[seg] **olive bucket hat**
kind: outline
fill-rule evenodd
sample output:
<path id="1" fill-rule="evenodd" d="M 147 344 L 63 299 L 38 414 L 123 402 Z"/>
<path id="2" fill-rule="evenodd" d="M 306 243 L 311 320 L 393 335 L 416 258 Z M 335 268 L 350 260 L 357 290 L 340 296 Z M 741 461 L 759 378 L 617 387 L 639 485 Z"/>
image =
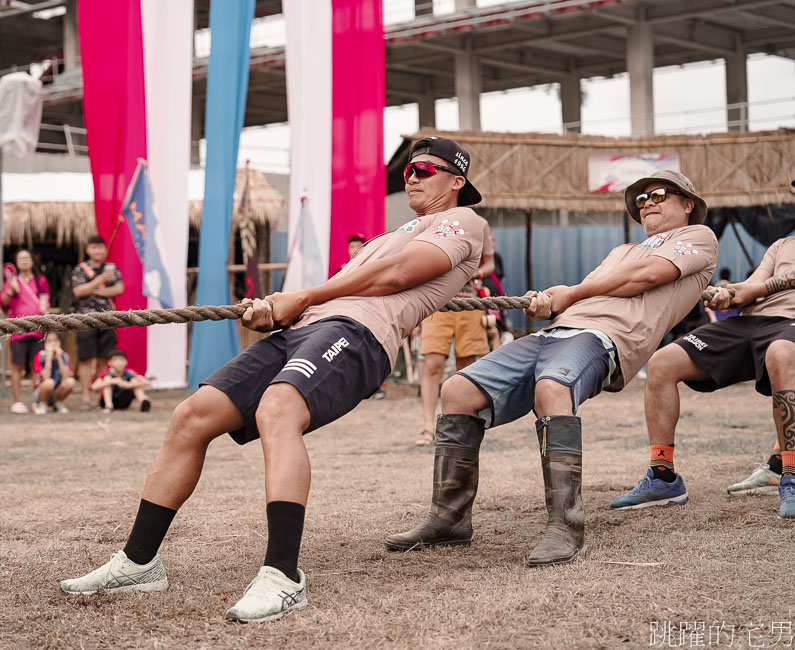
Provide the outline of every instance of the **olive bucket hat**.
<path id="1" fill-rule="evenodd" d="M 647 185 L 656 182 L 661 182 L 671 185 L 687 197 L 692 199 L 695 204 L 689 218 L 689 225 L 703 224 L 706 218 L 707 206 L 705 200 L 696 193 L 692 182 L 682 173 L 669 169 L 665 169 L 638 180 L 627 187 L 624 193 L 625 208 L 635 221 L 641 224 L 640 211 L 635 204 L 635 197 L 644 192 Z"/>

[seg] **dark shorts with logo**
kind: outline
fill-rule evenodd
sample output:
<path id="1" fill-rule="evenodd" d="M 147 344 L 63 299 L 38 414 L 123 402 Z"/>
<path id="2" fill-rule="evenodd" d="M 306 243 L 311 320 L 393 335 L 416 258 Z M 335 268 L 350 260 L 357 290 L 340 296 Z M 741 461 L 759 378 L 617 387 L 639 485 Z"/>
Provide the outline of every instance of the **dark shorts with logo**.
<path id="1" fill-rule="evenodd" d="M 693 362 L 709 375 L 709 381 L 684 382 L 692 389 L 702 392 L 709 392 L 744 381 L 755 380 L 756 391 L 769 397 L 771 393 L 770 382 L 765 365 L 765 356 L 768 346 L 777 339 L 795 342 L 795 319 L 781 317 L 739 316 L 729 318 L 721 322 L 704 325 L 675 341 L 687 352 Z"/>
<path id="2" fill-rule="evenodd" d="M 301 328 L 280 331 L 251 345 L 200 384 L 216 387 L 226 394 L 242 414 L 245 424 L 243 429 L 230 432 L 231 437 L 240 445 L 260 438 L 254 417 L 265 390 L 273 383 L 289 383 L 297 389 L 306 401 L 311 417 L 307 433 L 330 423 L 350 411 L 360 402 L 376 392 L 390 371 L 389 359 L 382 346 L 368 329 L 354 320 L 344 317 L 331 317 Z"/>

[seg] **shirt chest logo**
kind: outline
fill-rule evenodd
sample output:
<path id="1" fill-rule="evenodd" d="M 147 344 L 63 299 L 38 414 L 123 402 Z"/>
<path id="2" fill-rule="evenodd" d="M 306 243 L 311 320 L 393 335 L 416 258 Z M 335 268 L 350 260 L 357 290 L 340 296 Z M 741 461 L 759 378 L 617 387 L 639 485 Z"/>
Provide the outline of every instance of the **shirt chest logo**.
<path id="1" fill-rule="evenodd" d="M 420 220 L 421 219 L 417 218 L 405 224 L 396 230 L 397 232 L 410 233 L 414 232 L 420 224 Z"/>
<path id="2" fill-rule="evenodd" d="M 665 240 L 666 232 L 661 234 L 655 234 L 648 238 L 637 247 L 640 249 L 651 250 L 659 248 L 663 244 Z"/>
<path id="3" fill-rule="evenodd" d="M 448 219 L 444 219 L 437 228 L 434 233 L 434 238 L 444 238 L 452 236 L 461 235 L 465 232 L 463 228 L 459 228 L 460 222 L 456 220 L 450 223 Z"/>

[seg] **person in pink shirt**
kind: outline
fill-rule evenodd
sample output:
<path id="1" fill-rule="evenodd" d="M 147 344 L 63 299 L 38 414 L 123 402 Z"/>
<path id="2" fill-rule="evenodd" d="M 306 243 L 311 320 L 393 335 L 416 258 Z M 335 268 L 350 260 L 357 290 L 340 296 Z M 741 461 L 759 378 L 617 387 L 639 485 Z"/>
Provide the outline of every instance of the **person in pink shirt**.
<path id="1" fill-rule="evenodd" d="M 26 249 L 21 249 L 14 255 L 18 273 L 5 277 L 0 297 L 0 303 L 10 318 L 34 315 L 41 315 L 50 307 L 50 290 L 46 279 L 39 274 L 30 251 Z M 11 382 L 14 402 L 11 407 L 11 413 L 29 413 L 27 405 L 21 401 L 21 380 L 24 370 L 32 368 L 35 356 L 42 349 L 43 333 L 35 333 L 15 334 L 10 337 L 12 363 Z"/>

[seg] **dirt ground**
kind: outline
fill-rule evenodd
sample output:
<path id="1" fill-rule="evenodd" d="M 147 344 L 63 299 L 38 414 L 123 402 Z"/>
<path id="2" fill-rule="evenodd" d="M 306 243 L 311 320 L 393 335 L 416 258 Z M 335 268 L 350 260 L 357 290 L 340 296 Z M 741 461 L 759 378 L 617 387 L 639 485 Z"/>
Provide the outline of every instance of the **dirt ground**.
<path id="1" fill-rule="evenodd" d="M 774 440 L 770 402 L 746 384 L 703 396 L 684 389 L 676 461 L 692 498 L 686 506 L 614 513 L 607 508 L 611 499 L 636 483 L 646 470 L 648 454 L 643 414 L 643 380 L 635 380 L 623 393 L 602 395 L 580 408 L 584 423 L 584 496 L 587 518 L 588 557 L 570 566 L 530 570 L 525 558 L 540 536 L 545 519 L 540 464 L 532 417 L 487 433 L 481 457 L 481 486 L 474 513 L 475 537 L 472 547 L 399 554 L 385 552 L 383 537 L 413 526 L 426 512 L 430 494 L 433 452 L 411 446 L 422 423 L 416 389 L 389 384 L 387 400 L 365 402 L 342 420 L 306 438 L 314 469 L 300 564 L 308 576 L 309 608 L 267 625 L 226 624 L 222 613 L 238 598 L 261 564 L 266 545 L 265 500 L 261 448 L 255 443 L 240 448 L 225 436 L 211 445 L 203 477 L 193 497 L 179 513 L 161 550 L 172 587 L 164 594 L 72 597 L 60 593 L 57 581 L 93 570 L 123 546 L 134 518 L 144 479 L 174 406 L 186 392 L 156 392 L 151 413 L 121 412 L 107 418 L 97 411 L 43 416 L 11 416 L 8 401 L 0 402 L 0 484 L 4 501 L 0 518 L 0 648 L 208 648 L 258 647 L 481 648 L 789 647 L 795 613 L 790 592 L 794 523 L 777 519 L 777 496 L 728 497 L 725 488 L 765 460 Z"/>

